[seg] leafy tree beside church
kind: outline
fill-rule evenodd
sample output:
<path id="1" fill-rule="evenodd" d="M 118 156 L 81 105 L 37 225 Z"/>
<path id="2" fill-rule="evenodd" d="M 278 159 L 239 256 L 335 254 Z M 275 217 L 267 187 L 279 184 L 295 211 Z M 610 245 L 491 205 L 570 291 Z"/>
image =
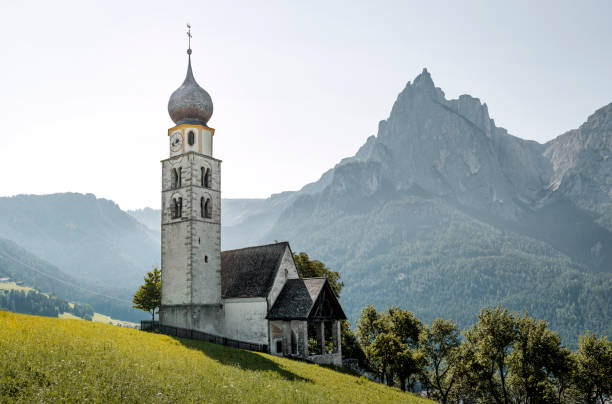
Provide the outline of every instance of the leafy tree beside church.
<path id="1" fill-rule="evenodd" d="M 135 293 L 133 298 L 134 308 L 140 309 L 144 311 L 151 312 L 153 322 L 155 318 L 155 310 L 160 308 L 161 302 L 161 272 L 156 266 L 152 272 L 148 272 L 144 279 L 144 284 L 140 286 L 139 290 Z"/>

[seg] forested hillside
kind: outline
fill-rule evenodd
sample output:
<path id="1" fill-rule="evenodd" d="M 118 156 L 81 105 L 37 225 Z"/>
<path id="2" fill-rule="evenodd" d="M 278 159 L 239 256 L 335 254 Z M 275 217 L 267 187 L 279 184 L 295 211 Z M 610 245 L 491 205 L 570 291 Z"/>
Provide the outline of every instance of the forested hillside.
<path id="1" fill-rule="evenodd" d="M 132 308 L 131 297 L 129 293 L 121 294 L 121 288 L 102 288 L 91 283 L 71 277 L 52 264 L 39 258 L 22 248 L 12 241 L 0 238 L 0 278 L 8 278 L 14 282 L 21 282 L 25 285 L 47 294 L 52 294 L 65 301 L 79 302 L 90 305 L 98 312 L 123 320 L 138 321 L 146 316 L 143 312 Z M 31 312 L 35 314 L 48 315 L 42 312 Z M 12 310 L 8 305 L 3 308 Z M 48 306 L 58 306 L 54 303 Z"/>
<path id="2" fill-rule="evenodd" d="M 22 195 L 0 198 L 0 210 L 6 213 L 0 217 L 0 236 L 13 241 L 30 252 L 62 269 L 65 273 L 75 278 L 103 287 L 117 288 L 117 284 L 131 291 L 141 282 L 144 273 L 160 263 L 160 251 L 158 239 L 151 231 L 121 209 L 112 201 L 97 198 L 90 194 L 65 193 L 48 195 Z"/>

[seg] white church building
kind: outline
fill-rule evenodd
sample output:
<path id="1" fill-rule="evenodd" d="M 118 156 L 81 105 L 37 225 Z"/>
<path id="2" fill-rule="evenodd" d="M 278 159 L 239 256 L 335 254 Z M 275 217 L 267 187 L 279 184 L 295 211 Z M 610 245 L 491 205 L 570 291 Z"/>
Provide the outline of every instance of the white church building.
<path id="1" fill-rule="evenodd" d="M 342 364 L 340 320 L 347 319 L 336 296 L 326 278 L 299 278 L 288 241 L 221 252 L 221 161 L 213 156 L 213 142 L 215 130 L 207 125 L 213 113 L 213 105 L 210 95 L 196 83 L 192 70 L 189 50 L 187 75 L 183 83 L 170 97 L 168 111 L 175 125 L 168 130 L 169 146 L 169 158 L 162 161 L 162 215 L 161 232 L 162 302 L 159 312 L 160 326 L 163 332 L 226 343 L 231 340 L 235 346 L 248 343 L 274 355 L 295 356 L 322 363 Z"/>

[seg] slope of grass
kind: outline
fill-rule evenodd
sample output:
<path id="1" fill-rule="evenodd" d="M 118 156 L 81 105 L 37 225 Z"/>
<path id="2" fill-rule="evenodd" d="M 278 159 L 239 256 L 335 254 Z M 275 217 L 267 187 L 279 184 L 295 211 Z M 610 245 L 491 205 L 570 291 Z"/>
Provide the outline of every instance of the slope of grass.
<path id="1" fill-rule="evenodd" d="M 153 403 L 159 402 L 204 403 L 426 403 L 430 401 L 356 377 L 315 365 L 198 341 L 173 338 L 99 323 L 30 316 L 0 311 L 0 402 L 54 402 Z"/>

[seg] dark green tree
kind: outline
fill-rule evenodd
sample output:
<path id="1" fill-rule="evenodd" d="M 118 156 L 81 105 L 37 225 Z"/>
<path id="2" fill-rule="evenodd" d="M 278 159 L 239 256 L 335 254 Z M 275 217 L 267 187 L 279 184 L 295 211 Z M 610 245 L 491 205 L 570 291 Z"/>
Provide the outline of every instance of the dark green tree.
<path id="1" fill-rule="evenodd" d="M 471 371 L 476 373 L 479 386 L 478 390 L 486 394 L 485 400 L 501 404 L 509 404 L 511 399 L 507 382 L 508 370 L 508 359 L 516 338 L 515 318 L 507 310 L 500 307 L 493 309 L 485 307 L 478 316 L 478 322 L 465 332 L 466 339 L 473 354 L 470 364 Z"/>
<path id="2" fill-rule="evenodd" d="M 155 315 L 155 310 L 159 308 L 161 304 L 161 272 L 156 266 L 152 272 L 148 272 L 144 279 L 144 284 L 140 286 L 139 290 L 135 293 L 133 298 L 134 308 L 140 309 L 144 311 L 151 312 L 152 316 L 152 321 L 154 321 Z"/>
<path id="3" fill-rule="evenodd" d="M 424 377 L 423 384 L 429 387 L 434 392 L 433 397 L 445 404 L 448 402 L 453 388 L 456 384 L 459 376 L 457 370 L 460 357 L 459 353 L 460 339 L 460 335 L 456 325 L 451 321 L 447 321 L 439 318 L 434 320 L 430 327 L 425 327 L 420 336 L 420 351 L 422 352 L 426 365 L 423 372 Z"/>
<path id="4" fill-rule="evenodd" d="M 561 345 L 561 339 L 556 333 L 551 331 L 546 322 L 533 319 L 526 314 L 522 317 L 516 317 L 516 333 L 512 353 L 508 356 L 509 374 L 508 381 L 513 394 L 514 400 L 524 403 L 556 403 L 558 399 L 554 381 L 557 375 L 566 374 L 569 351 Z"/>
<path id="5" fill-rule="evenodd" d="M 344 285 L 340 280 L 340 273 L 333 271 L 326 267 L 325 264 L 320 261 L 310 259 L 308 255 L 304 252 L 300 252 L 299 254 L 294 254 L 293 256 L 298 273 L 302 278 L 321 277 L 325 277 L 329 282 L 336 295 L 339 296 L 341 290 Z"/>
<path id="6" fill-rule="evenodd" d="M 587 333 L 583 336 L 580 336 L 578 349 L 574 355 L 576 366 L 576 371 L 574 384 L 576 392 L 582 402 L 590 404 L 606 404 L 612 396 L 612 343 L 604 336 L 598 338 L 595 334 Z"/>
<path id="7" fill-rule="evenodd" d="M 400 338 L 395 334 L 388 332 L 384 332 L 379 334 L 378 334 L 372 343 L 366 350 L 366 354 L 371 362 L 376 363 L 379 368 L 383 377 L 386 377 L 388 386 L 393 386 L 393 375 L 391 371 L 399 354 L 405 349 Z"/>
<path id="8" fill-rule="evenodd" d="M 393 385 L 396 376 L 400 382 L 400 386 L 405 389 L 407 380 L 414 374 L 418 373 L 423 362 L 420 354 L 417 350 L 419 337 L 422 327 L 421 321 L 411 312 L 395 307 L 390 307 L 386 312 L 378 313 L 371 304 L 363 309 L 357 325 L 357 335 L 367 358 L 368 368 L 378 374 L 381 382 L 386 379 L 388 385 Z M 382 344 L 389 344 L 387 347 Z"/>

